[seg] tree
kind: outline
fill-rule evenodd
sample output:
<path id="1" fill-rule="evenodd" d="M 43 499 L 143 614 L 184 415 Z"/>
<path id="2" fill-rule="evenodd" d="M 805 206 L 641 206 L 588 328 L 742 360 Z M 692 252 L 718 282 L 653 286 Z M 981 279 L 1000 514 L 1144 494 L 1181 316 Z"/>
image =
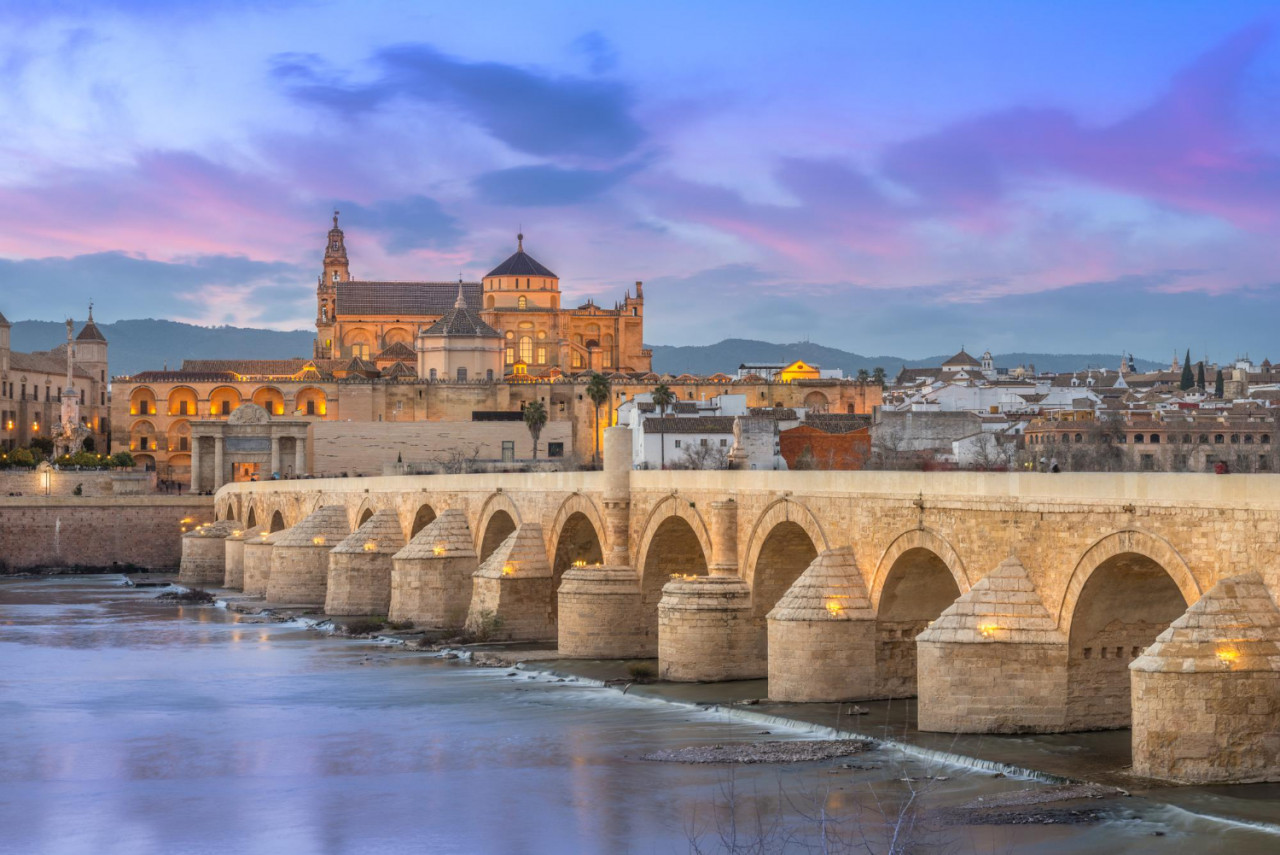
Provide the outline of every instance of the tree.
<path id="1" fill-rule="evenodd" d="M 610 400 L 610 381 L 603 375 L 599 373 L 592 373 L 586 388 L 586 394 L 593 404 L 593 464 L 598 461 L 600 440 L 599 419 L 599 408 Z"/>
<path id="2" fill-rule="evenodd" d="M 872 382 L 876 385 L 883 387 L 886 385 L 886 377 L 884 368 L 880 366 L 876 366 L 873 371 L 872 376 Z"/>
<path id="3" fill-rule="evenodd" d="M 864 368 L 858 370 L 856 378 L 859 383 L 866 383 L 870 381 L 871 377 L 870 373 Z"/>
<path id="4" fill-rule="evenodd" d="M 1188 349 L 1184 358 L 1184 362 L 1182 368 L 1180 382 L 1180 389 L 1184 391 L 1189 390 L 1194 384 L 1194 377 L 1191 366 Z"/>
<path id="5" fill-rule="evenodd" d="M 652 394 L 653 402 L 659 411 L 659 417 L 665 415 L 667 408 L 675 402 L 676 397 L 667 384 L 661 382 L 654 390 Z M 660 452 L 660 468 L 665 469 L 665 432 L 659 430 Z"/>
<path id="6" fill-rule="evenodd" d="M 1224 376 L 1222 370 L 1219 368 L 1216 373 L 1214 395 L 1220 399 L 1224 397 Z"/>
<path id="7" fill-rule="evenodd" d="M 1201 389 L 1207 389 L 1204 361 L 1200 361 L 1197 365 L 1196 386 Z"/>
<path id="8" fill-rule="evenodd" d="M 9 461 L 13 466 L 30 467 L 36 466 L 36 457 L 31 450 L 24 448 L 19 448 L 9 454 Z"/>
<path id="9" fill-rule="evenodd" d="M 523 420 L 531 436 L 533 448 L 533 459 L 537 460 L 537 447 L 540 434 L 548 419 L 546 408 L 541 401 L 536 400 L 526 405 L 524 409 Z"/>
<path id="10" fill-rule="evenodd" d="M 131 453 L 127 451 L 122 451 L 114 454 L 109 458 L 110 466 L 117 468 L 133 468 L 136 464 L 134 459 Z"/>

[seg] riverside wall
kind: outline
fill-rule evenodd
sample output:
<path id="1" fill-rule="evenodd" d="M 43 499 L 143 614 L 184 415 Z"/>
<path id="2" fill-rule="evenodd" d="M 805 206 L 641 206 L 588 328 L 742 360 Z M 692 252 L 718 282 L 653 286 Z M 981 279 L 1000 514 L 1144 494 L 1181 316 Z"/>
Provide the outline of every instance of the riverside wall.
<path id="1" fill-rule="evenodd" d="M 181 533 L 194 525 L 214 519 L 213 497 L 168 496 L 110 497 L 0 497 L 0 573 L 72 569 L 94 570 L 127 567 L 161 570 L 177 569 L 181 556 Z"/>

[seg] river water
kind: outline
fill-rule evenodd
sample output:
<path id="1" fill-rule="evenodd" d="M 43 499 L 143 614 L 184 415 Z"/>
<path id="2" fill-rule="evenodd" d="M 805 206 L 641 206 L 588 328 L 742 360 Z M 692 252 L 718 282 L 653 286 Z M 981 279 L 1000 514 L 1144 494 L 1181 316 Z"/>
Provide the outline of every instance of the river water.
<path id="1" fill-rule="evenodd" d="M 888 851 L 894 828 L 914 851 L 983 852 L 1276 852 L 1280 839 L 1262 830 L 1217 822 L 1137 799 L 1100 800 L 1104 821 L 1081 825 L 974 825 L 942 822 L 937 811 L 1015 790 L 1042 788 L 1044 784 L 905 756 L 886 748 L 842 760 L 787 765 L 701 766 L 645 761 L 647 752 L 696 745 L 807 738 L 805 734 L 762 725 L 548 677 L 470 667 L 416 653 L 323 636 L 295 625 L 262 623 L 213 607 L 181 607 L 154 601 L 155 590 L 123 587 L 119 576 L 3 579 L 0 590 L 0 853 L 673 853 L 728 850 L 723 841 L 769 842 L 761 851 L 802 851 L 819 838 L 824 815 L 831 851 Z"/>

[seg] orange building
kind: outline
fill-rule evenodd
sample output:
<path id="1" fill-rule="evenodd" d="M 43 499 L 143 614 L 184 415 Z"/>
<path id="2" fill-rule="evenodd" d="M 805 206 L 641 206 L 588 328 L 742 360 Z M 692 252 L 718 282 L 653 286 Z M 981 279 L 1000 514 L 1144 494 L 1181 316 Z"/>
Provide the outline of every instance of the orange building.
<path id="1" fill-rule="evenodd" d="M 864 468 L 871 452 L 870 420 L 865 417 L 841 415 L 820 415 L 814 414 L 796 427 L 781 431 L 779 435 L 780 453 L 790 469 L 847 470 L 859 470 Z"/>

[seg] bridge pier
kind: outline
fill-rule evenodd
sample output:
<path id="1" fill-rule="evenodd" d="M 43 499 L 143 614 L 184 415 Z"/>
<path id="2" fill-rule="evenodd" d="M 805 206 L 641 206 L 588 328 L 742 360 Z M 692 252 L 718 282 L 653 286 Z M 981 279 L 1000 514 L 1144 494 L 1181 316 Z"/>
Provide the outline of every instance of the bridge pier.
<path id="1" fill-rule="evenodd" d="M 272 551 L 278 536 L 282 536 L 288 529 L 283 529 L 272 534 L 265 525 L 257 528 L 257 535 L 252 539 L 246 539 L 243 550 L 243 593 L 252 596 L 265 596 L 270 573 Z"/>
<path id="2" fill-rule="evenodd" d="M 376 512 L 330 552 L 324 612 L 333 615 L 388 615 L 390 606 L 393 556 L 406 545 L 396 512 L 384 509 Z"/>
<path id="3" fill-rule="evenodd" d="M 1155 643 L 1131 663 L 1133 720 L 1133 770 L 1135 774 L 1196 784 L 1280 781 L 1280 615 L 1259 574 L 1251 573 L 1220 581 L 1158 637 Z"/>
<path id="4" fill-rule="evenodd" d="M 473 589 L 473 576 L 478 569 L 478 558 L 464 512 L 458 509 L 445 509 L 404 547 L 393 556 L 389 618 L 394 621 L 411 621 L 419 627 L 435 629 L 462 629 L 466 622 Z"/>
<path id="5" fill-rule="evenodd" d="M 1065 729 L 1067 694 L 1067 640 L 1050 616 L 1024 566 L 1011 556 L 967 591 L 916 638 L 918 669 L 918 724 L 919 730 L 958 733 L 1001 733 L 1060 732 Z"/>
<path id="6" fill-rule="evenodd" d="M 555 595 L 552 567 L 547 559 L 541 526 L 535 523 L 526 523 L 518 526 L 481 565 L 473 577 L 473 591 L 466 624 L 468 630 L 494 640 L 537 641 L 556 638 Z"/>
<path id="7" fill-rule="evenodd" d="M 271 603 L 323 606 L 325 602 L 329 567 L 329 551 L 350 533 L 346 510 L 342 506 L 331 505 L 319 508 L 295 526 L 285 530 L 273 544 L 269 577 L 266 588 L 266 600 Z"/>
<path id="8" fill-rule="evenodd" d="M 255 527 L 247 530 L 238 529 L 226 538 L 225 545 L 224 578 L 222 584 L 224 588 L 235 590 L 242 590 L 244 586 L 244 560 L 245 542 L 257 537 L 261 527 Z"/>
<path id="9" fill-rule="evenodd" d="M 615 426 L 604 430 L 604 459 L 605 481 L 603 500 L 606 532 L 609 549 L 603 566 L 571 568 L 565 571 L 556 596 L 558 649 L 562 656 L 578 658 L 650 658 L 657 655 L 657 640 L 649 633 L 643 607 L 643 596 L 638 573 L 630 564 L 629 534 L 632 433 L 629 427 Z"/>
<path id="10" fill-rule="evenodd" d="M 797 702 L 857 700 L 875 697 L 877 684 L 875 616 L 852 547 L 843 547 L 820 553 L 768 614 L 768 667 L 770 700 Z"/>
<path id="11" fill-rule="evenodd" d="M 222 520 L 195 528 L 182 536 L 182 554 L 180 562 L 179 583 L 189 585 L 221 585 L 225 574 L 225 539 L 236 529 L 237 523 L 229 520 Z"/>
<path id="12" fill-rule="evenodd" d="M 658 606 L 658 652 L 660 677 L 672 681 L 705 682 L 738 679 L 752 679 L 766 676 L 767 642 L 762 619 L 753 614 L 750 588 L 737 572 L 737 503 L 730 499 L 710 503 L 710 524 L 713 558 L 706 576 L 677 578 L 663 586 L 663 597 Z"/>

